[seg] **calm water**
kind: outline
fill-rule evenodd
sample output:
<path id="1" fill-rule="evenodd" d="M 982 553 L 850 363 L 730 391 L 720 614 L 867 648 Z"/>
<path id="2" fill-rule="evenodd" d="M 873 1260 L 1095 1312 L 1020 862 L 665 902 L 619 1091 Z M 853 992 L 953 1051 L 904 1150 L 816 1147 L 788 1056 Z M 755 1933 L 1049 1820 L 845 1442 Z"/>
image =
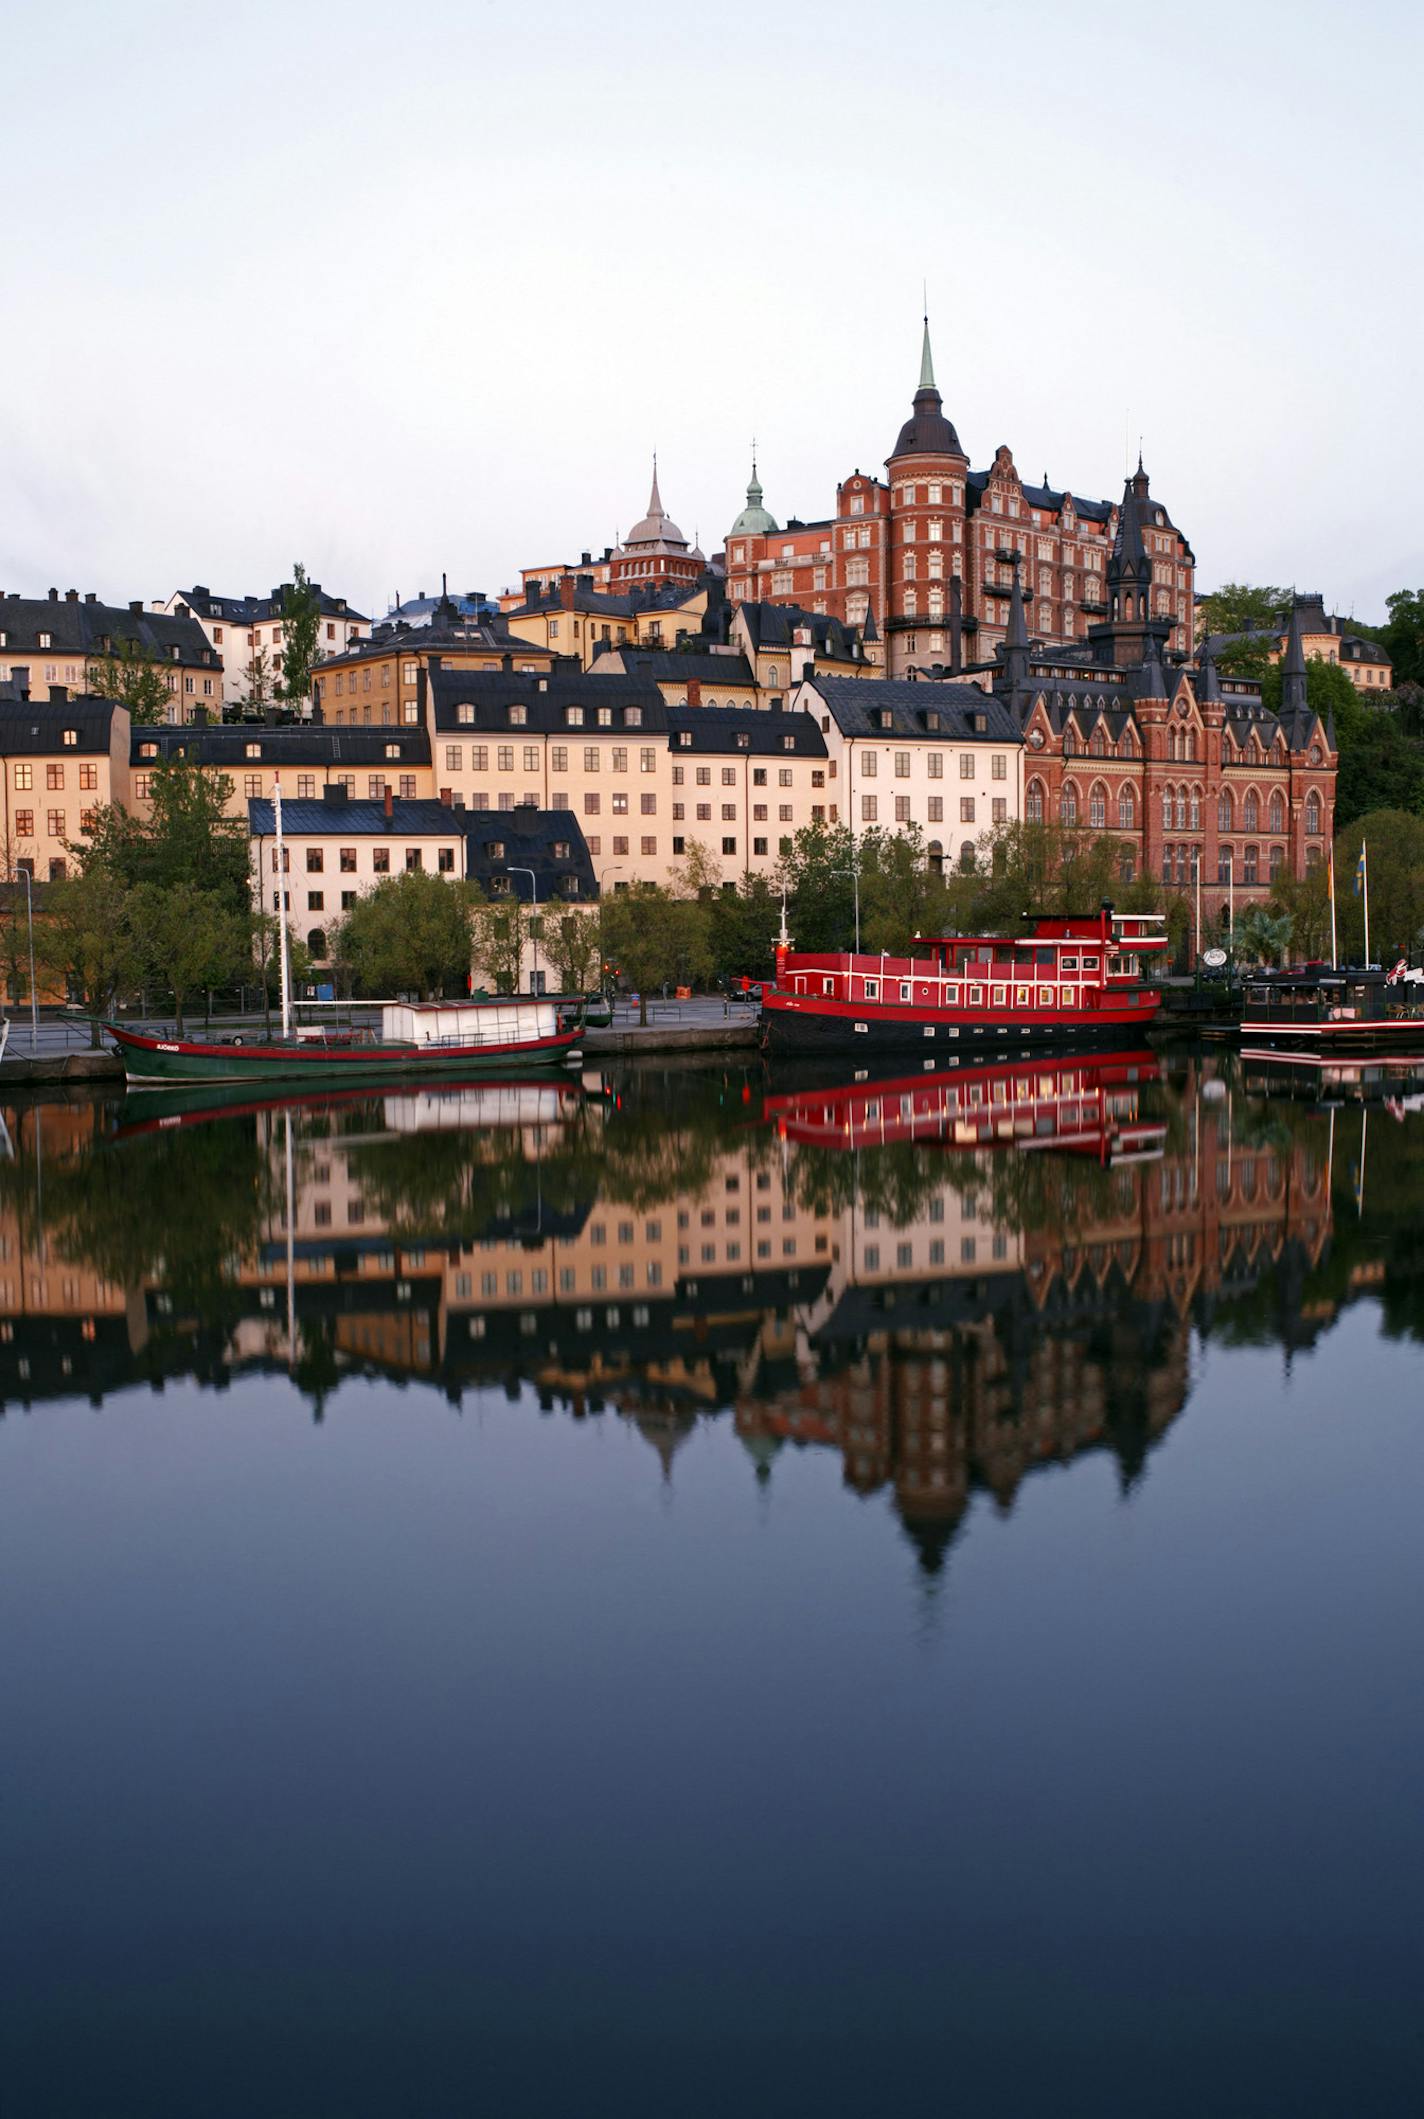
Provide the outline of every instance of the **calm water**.
<path id="1" fill-rule="evenodd" d="M 1397 1095 L 1339 1109 L 1263 1093 L 1234 1066 L 1142 1060 L 1112 1067 L 850 1084 L 697 1071 L 212 1113 L 169 1100 L 9 1109 L 0 1181 L 0 2080 L 7 2119 L 54 2113 L 1401 2113 L 1424 2099 L 1424 1696 L 1423 1120 Z"/>

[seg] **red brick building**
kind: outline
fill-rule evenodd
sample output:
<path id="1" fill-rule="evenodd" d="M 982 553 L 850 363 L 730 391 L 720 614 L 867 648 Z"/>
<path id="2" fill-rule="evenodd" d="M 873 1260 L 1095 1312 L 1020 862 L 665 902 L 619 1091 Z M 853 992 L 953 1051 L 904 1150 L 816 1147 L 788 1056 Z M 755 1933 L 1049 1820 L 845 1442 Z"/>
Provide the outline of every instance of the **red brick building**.
<path id="1" fill-rule="evenodd" d="M 926 323 L 918 388 L 881 478 L 857 469 L 837 486 L 835 515 L 816 522 L 789 521 L 782 529 L 766 509 L 754 462 L 746 507 L 727 535 L 725 559 L 729 602 L 793 602 L 858 626 L 870 615 L 886 639 L 886 675 L 900 675 L 919 662 L 990 660 L 1005 640 L 1011 579 L 1020 568 L 1036 634 L 1055 645 L 1082 643 L 1106 609 L 1106 571 L 1118 524 L 1117 506 L 1023 479 L 1007 446 L 1000 446 L 987 469 L 974 472 L 937 389 Z M 1181 656 L 1192 652 L 1194 556 L 1160 502 L 1153 500 L 1143 529 L 1154 564 L 1152 615 L 1167 622 L 1167 647 Z"/>

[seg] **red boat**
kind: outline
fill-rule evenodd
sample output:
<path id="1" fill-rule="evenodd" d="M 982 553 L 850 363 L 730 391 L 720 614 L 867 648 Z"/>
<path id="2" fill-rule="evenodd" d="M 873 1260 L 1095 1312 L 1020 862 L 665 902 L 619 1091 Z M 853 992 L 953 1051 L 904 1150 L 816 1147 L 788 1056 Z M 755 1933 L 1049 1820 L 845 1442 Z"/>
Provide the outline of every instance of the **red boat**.
<path id="1" fill-rule="evenodd" d="M 916 1048 L 928 1055 L 972 1047 L 1010 1050 L 1017 1046 L 1134 1040 L 1153 1023 L 1161 1005 L 1161 988 L 1146 979 L 1145 967 L 1164 958 L 1168 943 L 1163 915 L 1116 913 L 1106 902 L 1097 916 L 1040 916 L 1029 935 L 1012 937 L 948 937 L 926 942 L 913 958 L 855 953 L 812 955 L 778 947 L 775 985 L 762 993 L 762 1047 L 772 1055 Z"/>
<path id="2" fill-rule="evenodd" d="M 835 1149 L 871 1149 L 902 1143 L 972 1149 L 1012 1142 L 1022 1150 L 1047 1149 L 1080 1153 L 1107 1164 L 1162 1154 L 1166 1123 L 1141 1111 L 1141 1090 L 1160 1080 L 1159 1062 L 1143 1048 L 1070 1059 L 1060 1055 L 964 1066 L 943 1072 L 812 1089 L 767 1097 L 763 1112 L 782 1138 L 799 1145 Z"/>

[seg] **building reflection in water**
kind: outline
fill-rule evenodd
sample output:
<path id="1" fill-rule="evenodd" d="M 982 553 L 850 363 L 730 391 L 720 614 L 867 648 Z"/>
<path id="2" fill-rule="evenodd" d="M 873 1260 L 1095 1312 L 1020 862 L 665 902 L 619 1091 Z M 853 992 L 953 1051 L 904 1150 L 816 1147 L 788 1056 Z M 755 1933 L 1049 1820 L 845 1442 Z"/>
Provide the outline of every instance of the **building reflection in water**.
<path id="1" fill-rule="evenodd" d="M 1108 1449 L 1127 1485 L 1187 1402 L 1193 1337 L 1245 1304 L 1257 1332 L 1292 1350 L 1328 1323 L 1335 1300 L 1314 1287 L 1331 1240 L 1331 1119 L 1245 1097 L 1214 1061 L 1178 1064 L 1171 1078 L 1146 1051 L 825 1086 L 640 1069 L 613 1081 L 539 1081 L 212 1109 L 167 1098 L 9 1108 L 0 1174 L 0 1386 L 7 1408 L 187 1375 L 219 1389 L 238 1374 L 289 1373 L 320 1417 L 345 1377 L 424 1380 L 456 1400 L 472 1386 L 522 1387 L 578 1418 L 609 1409 L 637 1424 L 670 1478 L 676 1450 L 702 1417 L 728 1414 L 762 1482 L 787 1444 L 836 1450 L 856 1492 L 888 1493 L 927 1570 L 938 1568 L 976 1488 L 1007 1508 L 1033 1468 Z"/>

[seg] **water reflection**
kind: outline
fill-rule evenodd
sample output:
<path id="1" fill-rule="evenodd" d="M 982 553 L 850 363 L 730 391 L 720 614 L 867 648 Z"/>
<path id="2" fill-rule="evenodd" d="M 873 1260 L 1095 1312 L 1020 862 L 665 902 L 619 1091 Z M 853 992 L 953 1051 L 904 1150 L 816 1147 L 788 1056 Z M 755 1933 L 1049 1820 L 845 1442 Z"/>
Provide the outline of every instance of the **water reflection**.
<path id="1" fill-rule="evenodd" d="M 494 1382 L 580 1417 L 608 1409 L 638 1425 L 670 1478 L 677 1449 L 701 1417 L 730 1414 L 758 1481 L 787 1445 L 835 1450 L 857 1492 L 888 1492 L 927 1569 L 937 1570 L 976 1488 L 1006 1507 L 1034 1469 L 1105 1449 L 1128 1486 L 1188 1400 L 1193 1337 L 1307 1346 L 1360 1288 L 1383 1294 L 1394 1328 L 1417 1330 L 1417 1245 L 1406 1205 L 1422 1129 L 1377 1115 L 1393 1136 L 1368 1177 L 1367 1111 L 1249 1095 L 1239 1069 L 1221 1058 L 1164 1063 L 1146 1051 L 836 1084 L 688 1070 L 256 1103 L 149 1098 L 9 1108 L 0 1187 L 0 1390 L 8 1406 L 190 1375 L 218 1389 L 242 1371 L 285 1371 L 322 1418 L 346 1377 L 380 1375 L 437 1386 L 451 1400 Z"/>

